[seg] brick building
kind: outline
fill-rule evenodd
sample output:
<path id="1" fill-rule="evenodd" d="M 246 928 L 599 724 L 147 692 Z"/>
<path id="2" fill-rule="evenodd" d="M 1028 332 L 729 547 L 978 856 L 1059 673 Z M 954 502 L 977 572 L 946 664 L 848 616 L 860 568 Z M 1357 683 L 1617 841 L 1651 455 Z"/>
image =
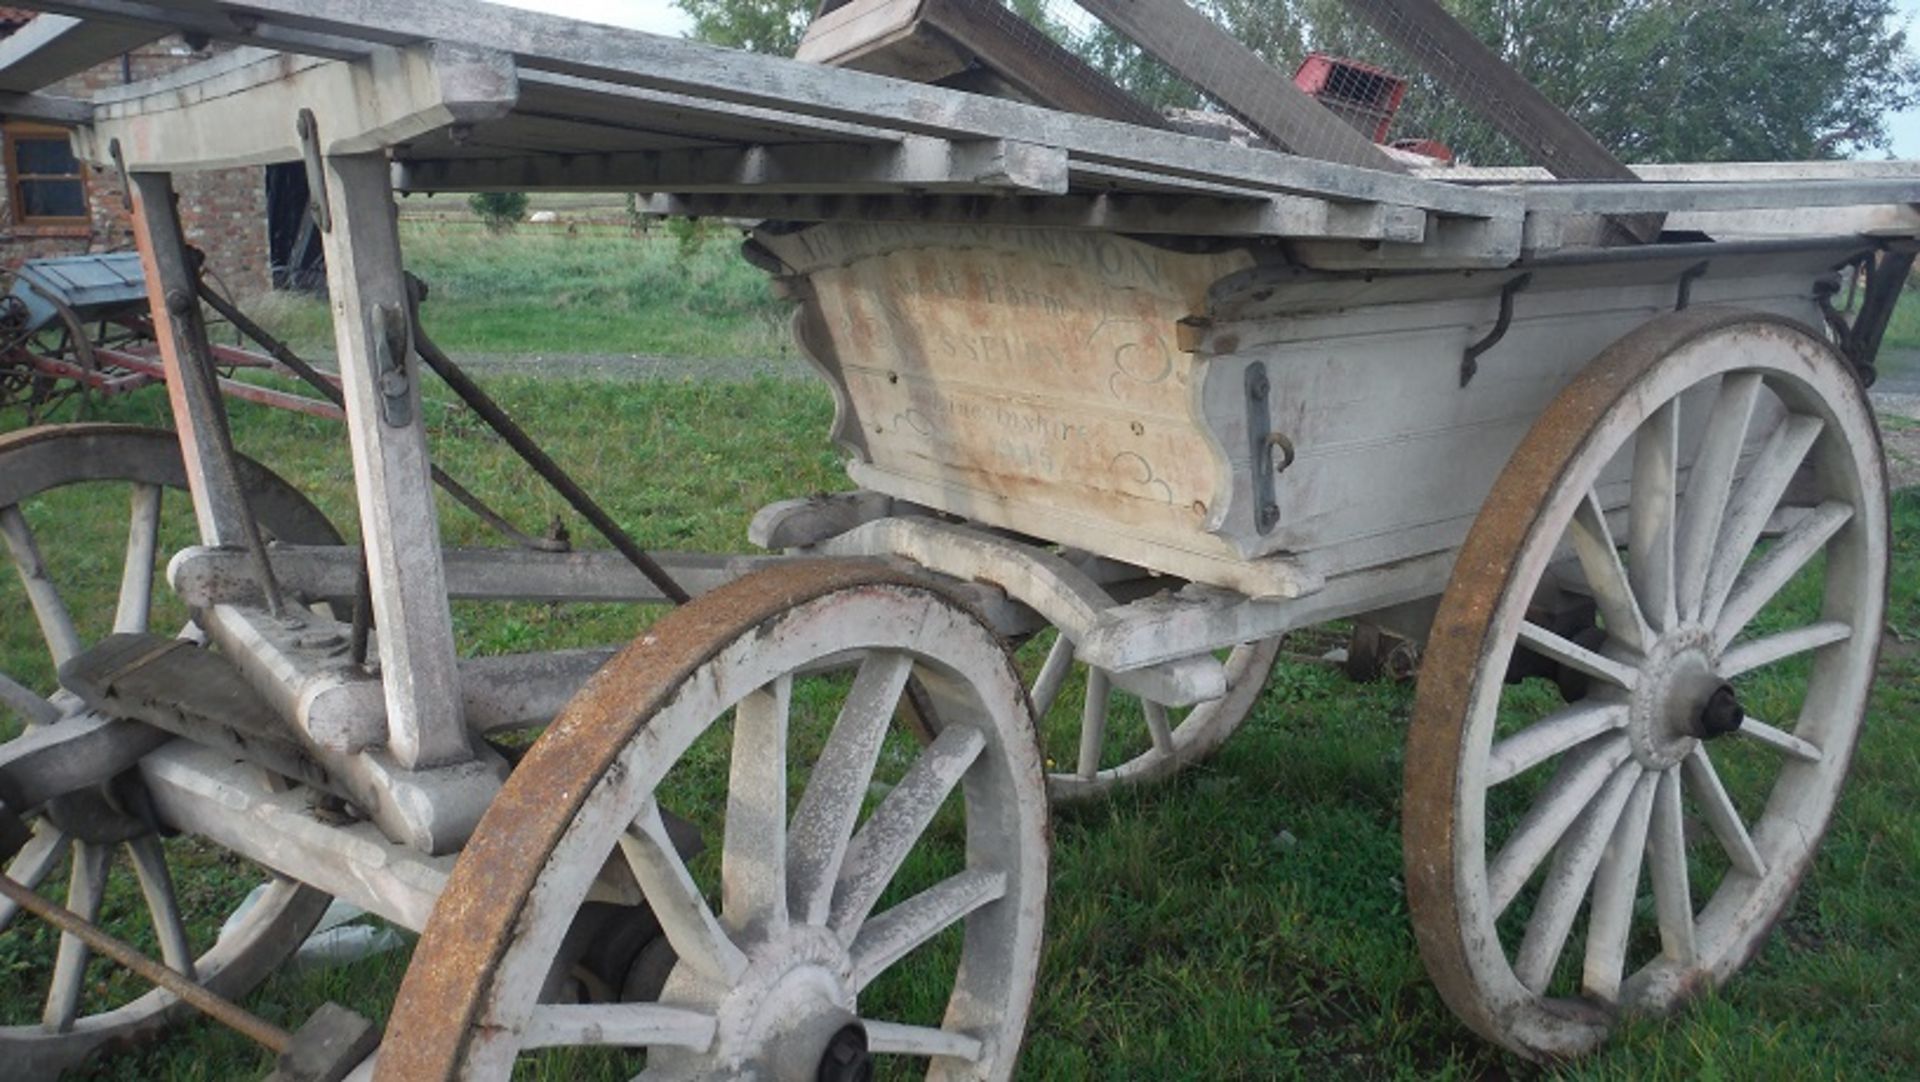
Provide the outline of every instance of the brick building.
<path id="1" fill-rule="evenodd" d="M 64 130 L 0 116 L 0 267 L 11 268 L 28 259 L 47 256 L 132 249 L 134 242 L 119 178 L 113 169 L 97 169 L 74 159 Z M 189 242 L 206 252 L 211 273 L 235 295 L 252 294 L 270 286 L 270 270 L 266 186 L 263 168 L 249 167 L 179 175 L 175 178 L 183 225 Z M 149 78 L 207 58 L 212 50 L 194 47 L 177 36 L 148 43 L 40 91 L 51 95 L 85 98 L 100 88 Z M 0 6 L 0 40 L 12 35 L 35 16 L 34 12 Z"/>

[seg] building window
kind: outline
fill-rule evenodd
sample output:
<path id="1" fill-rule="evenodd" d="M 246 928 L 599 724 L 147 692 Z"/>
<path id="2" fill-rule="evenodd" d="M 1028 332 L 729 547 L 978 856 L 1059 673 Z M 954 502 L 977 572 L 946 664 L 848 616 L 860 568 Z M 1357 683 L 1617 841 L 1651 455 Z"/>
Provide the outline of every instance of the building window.
<path id="1" fill-rule="evenodd" d="M 90 221 L 84 170 L 72 153 L 67 133 L 63 129 L 19 124 L 4 127 L 5 169 L 12 220 L 22 225 L 85 225 Z"/>

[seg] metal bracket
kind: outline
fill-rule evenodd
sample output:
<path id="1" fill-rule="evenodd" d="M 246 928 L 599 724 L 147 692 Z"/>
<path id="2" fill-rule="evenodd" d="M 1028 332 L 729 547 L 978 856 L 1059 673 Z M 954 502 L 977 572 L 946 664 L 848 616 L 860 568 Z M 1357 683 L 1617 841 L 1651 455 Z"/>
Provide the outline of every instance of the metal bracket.
<path id="1" fill-rule="evenodd" d="M 1529 286 L 1532 278 L 1531 273 L 1524 273 L 1506 282 L 1501 290 L 1499 311 L 1494 326 L 1486 336 L 1466 348 L 1460 367 L 1460 387 L 1466 387 L 1477 373 L 1479 357 L 1491 349 L 1502 340 L 1510 328 L 1513 316 L 1515 295 Z"/>
<path id="2" fill-rule="evenodd" d="M 1247 425 L 1250 454 L 1250 465 L 1256 529 L 1263 534 L 1270 532 L 1280 521 L 1274 479 L 1277 471 L 1274 460 L 1276 442 L 1269 405 L 1271 386 L 1265 363 L 1256 361 L 1248 365 L 1244 375 L 1247 404 Z M 1290 464 L 1292 455 L 1289 445 L 1286 464 Z"/>
<path id="3" fill-rule="evenodd" d="M 1707 273 L 1710 264 L 1705 260 L 1683 271 L 1678 281 L 1675 311 L 1685 311 L 1690 305 L 1692 283 Z"/>
<path id="4" fill-rule="evenodd" d="M 309 187 L 309 209 L 323 234 L 332 231 L 328 196 L 316 121 L 312 110 L 304 108 L 299 111 L 296 128 L 301 144 L 306 176 Z"/>
<path id="5" fill-rule="evenodd" d="M 410 352 L 409 321 L 398 305 L 378 303 L 371 306 L 370 312 L 377 385 L 383 422 L 391 427 L 402 428 L 412 424 L 411 393 L 411 378 L 407 363 Z"/>

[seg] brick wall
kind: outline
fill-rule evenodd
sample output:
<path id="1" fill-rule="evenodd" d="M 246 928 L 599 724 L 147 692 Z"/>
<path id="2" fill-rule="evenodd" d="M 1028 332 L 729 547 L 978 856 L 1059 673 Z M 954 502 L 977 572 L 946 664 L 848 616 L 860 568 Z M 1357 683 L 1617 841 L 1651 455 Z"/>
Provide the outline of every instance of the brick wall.
<path id="1" fill-rule="evenodd" d="M 175 175 L 182 223 L 189 242 L 207 252 L 209 272 L 238 296 L 270 288 L 264 172 L 259 166 Z M 0 183 L 0 266 L 11 268 L 30 258 L 134 248 L 130 219 L 115 170 L 95 169 L 84 165 L 92 220 L 83 227 L 16 226 L 4 186 Z M 125 60 L 110 61 L 46 89 L 48 93 L 85 98 L 99 88 L 152 77 L 207 58 L 211 52 L 190 50 L 177 38 L 166 38 L 136 51 Z M 0 7 L 0 29 L 4 29 L 6 9 Z"/>

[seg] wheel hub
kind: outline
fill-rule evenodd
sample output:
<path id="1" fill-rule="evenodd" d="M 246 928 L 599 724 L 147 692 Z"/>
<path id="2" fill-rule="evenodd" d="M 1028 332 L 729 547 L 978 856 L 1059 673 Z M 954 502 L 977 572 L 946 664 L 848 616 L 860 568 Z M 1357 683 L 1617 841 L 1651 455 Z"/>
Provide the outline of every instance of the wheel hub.
<path id="1" fill-rule="evenodd" d="M 1659 638 L 1640 666 L 1640 679 L 1632 695 L 1628 732 L 1634 756 L 1647 770 L 1665 770 L 1683 761 L 1701 739 L 1713 739 L 1738 729 L 1742 713 L 1732 689 L 1715 671 L 1710 632 L 1698 626 L 1685 626 Z"/>
<path id="2" fill-rule="evenodd" d="M 847 952 L 836 936 L 820 927 L 794 927 L 776 939 L 748 950 L 749 966 L 735 984 L 721 993 L 717 1006 L 718 1031 L 710 1058 L 729 1071 L 749 1073 L 780 1082 L 864 1082 L 872 1072 L 865 1031 L 859 1024 L 849 979 L 851 967 Z M 680 999 L 670 981 L 666 999 Z"/>

